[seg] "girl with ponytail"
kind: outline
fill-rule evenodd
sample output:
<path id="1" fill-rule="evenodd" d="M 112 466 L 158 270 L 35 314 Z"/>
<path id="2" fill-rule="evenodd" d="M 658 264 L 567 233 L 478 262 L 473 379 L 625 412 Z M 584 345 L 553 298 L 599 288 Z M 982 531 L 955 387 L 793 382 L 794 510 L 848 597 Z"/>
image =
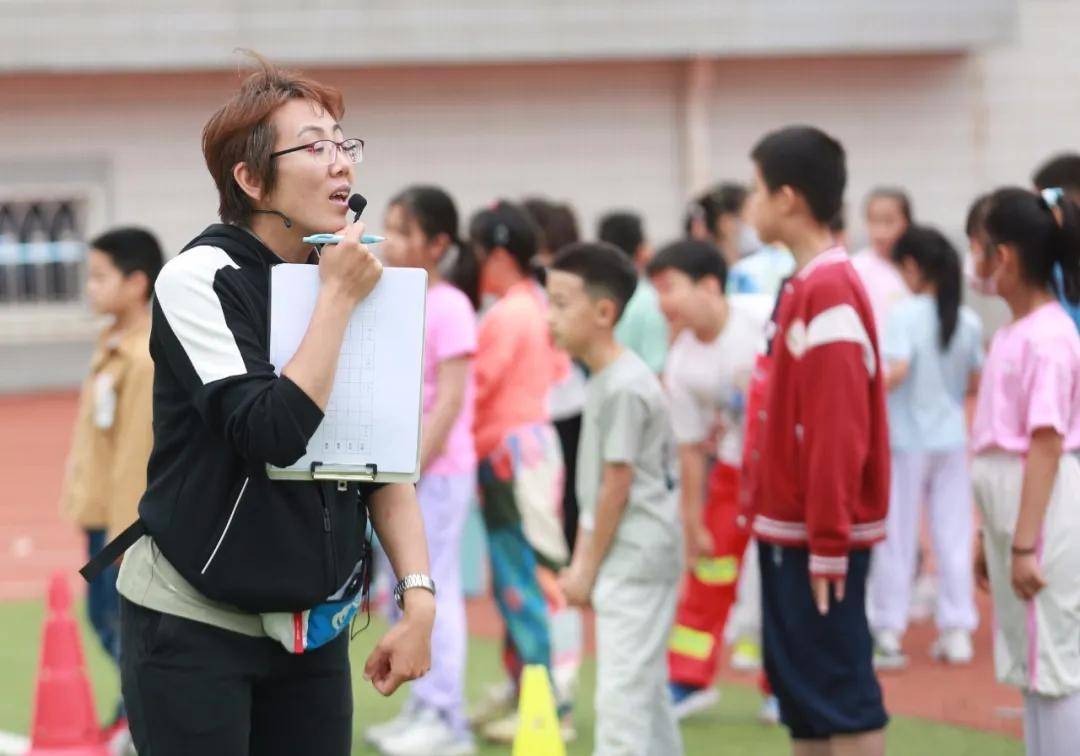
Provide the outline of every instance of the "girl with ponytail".
<path id="1" fill-rule="evenodd" d="M 412 685 L 409 700 L 398 717 L 366 732 L 366 740 L 384 753 L 472 753 L 475 745 L 465 723 L 464 677 L 467 635 L 464 599 L 460 571 L 461 538 L 475 489 L 477 463 L 473 439 L 474 395 L 473 359 L 477 348 L 478 265 L 471 248 L 461 243 L 458 236 L 459 217 L 453 201 L 445 191 L 433 186 L 410 186 L 390 200 L 384 224 L 387 238 L 381 248 L 389 266 L 424 268 L 428 275 L 423 386 L 424 412 L 420 456 L 421 476 L 416 488 L 428 541 L 431 573 L 438 587 L 436 618 L 432 635 L 433 654 L 430 672 Z"/>
<path id="2" fill-rule="evenodd" d="M 906 664 L 900 641 L 906 628 L 919 543 L 921 509 L 925 499 L 939 581 L 936 615 L 939 636 L 930 653 L 948 664 L 966 664 L 972 660 L 971 632 L 977 625 L 971 564 L 974 526 L 966 446 L 965 397 L 975 390 L 983 357 L 980 321 L 974 313 L 961 305 L 961 264 L 959 254 L 937 229 L 910 225 L 891 248 L 891 258 L 913 295 L 893 306 L 884 329 L 881 352 L 887 367 L 888 406 L 892 472 L 886 540 L 875 547 L 869 581 L 869 614 L 875 637 L 875 661 L 880 668 L 896 668 Z"/>
<path id="3" fill-rule="evenodd" d="M 995 334 L 980 387 L 972 432 L 974 492 L 984 520 L 976 577 L 989 583 L 998 631 L 995 636 L 995 662 L 998 679 L 1023 689 L 1027 752 L 1036 756 L 1080 752 L 1080 613 L 1080 507 L 1076 506 L 1080 483 L 1080 335 L 1057 299 L 1058 293 L 1071 304 L 1080 300 L 1080 217 L 1076 206 L 1057 188 L 1035 193 L 1019 188 L 1005 188 L 992 194 L 985 223 L 989 243 L 978 274 L 993 281 L 995 291 L 1008 305 L 1014 319 Z"/>

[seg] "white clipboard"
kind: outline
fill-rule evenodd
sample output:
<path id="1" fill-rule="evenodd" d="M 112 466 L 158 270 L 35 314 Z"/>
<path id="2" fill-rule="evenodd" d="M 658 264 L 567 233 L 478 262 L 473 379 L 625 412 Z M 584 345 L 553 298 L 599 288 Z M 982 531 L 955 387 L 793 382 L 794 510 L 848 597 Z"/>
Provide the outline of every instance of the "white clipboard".
<path id="1" fill-rule="evenodd" d="M 286 468 L 267 465 L 268 477 L 280 480 L 323 480 L 377 482 L 415 482 L 419 477 L 420 434 L 422 421 L 423 365 L 427 272 L 417 268 L 385 268 L 377 285 L 351 314 L 326 413 L 301 459 Z M 278 374 L 294 355 L 309 325 L 320 286 L 318 265 L 278 264 L 271 271 L 269 358 Z"/>

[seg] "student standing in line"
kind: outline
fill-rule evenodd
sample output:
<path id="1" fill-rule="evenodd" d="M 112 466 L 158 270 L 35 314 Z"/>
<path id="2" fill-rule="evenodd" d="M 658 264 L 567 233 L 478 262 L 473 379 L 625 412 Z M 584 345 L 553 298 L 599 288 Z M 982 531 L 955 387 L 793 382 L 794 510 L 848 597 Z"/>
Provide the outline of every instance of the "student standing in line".
<path id="1" fill-rule="evenodd" d="M 548 394 L 548 409 L 559 439 L 564 468 L 561 518 L 568 548 L 572 552 L 578 532 L 578 503 L 576 493 L 576 464 L 585 394 L 585 368 L 562 353 L 559 360 L 566 359 L 569 369 L 551 388 Z M 556 696 L 567 710 L 572 708 L 584 651 L 584 628 L 581 611 L 549 599 L 559 594 L 557 586 L 546 584 L 550 576 L 547 571 L 540 571 L 549 600 L 552 653 L 552 677 Z M 532 271 L 543 293 L 547 270 L 557 251 L 580 240 L 579 224 L 573 208 L 566 202 L 557 202 L 535 196 L 523 200 L 522 205 L 538 228 L 537 252 L 532 261 Z"/>
<path id="2" fill-rule="evenodd" d="M 74 436 L 61 498 L 63 511 L 80 525 L 86 533 L 89 559 L 95 556 L 107 542 L 132 524 L 138 517 L 138 502 L 146 487 L 146 468 L 153 442 L 152 415 L 153 362 L 149 350 L 150 324 L 150 301 L 155 280 L 165 261 L 156 237 L 144 229 L 125 227 L 108 231 L 90 242 L 87 258 L 86 296 L 92 312 L 113 319 L 100 335 L 91 362 L 91 371 L 83 383 Z M 119 662 L 119 596 L 116 589 L 118 566 L 111 565 L 89 584 L 87 609 L 92 627 L 109 656 Z M 121 702 L 105 736 L 110 739 L 127 731 L 126 715 Z"/>
<path id="3" fill-rule="evenodd" d="M 658 292 L 662 310 L 671 321 L 686 325 L 672 345 L 664 378 L 680 466 L 680 501 L 687 546 L 687 569 L 668 654 L 670 687 L 677 715 L 680 719 L 712 706 L 719 697 L 714 685 L 727 617 L 733 602 L 750 534 L 738 526 L 739 466 L 742 460 L 745 399 L 757 354 L 761 351 L 773 301 L 766 295 L 725 295 L 726 264 L 710 243 L 684 240 L 662 248 L 647 268 Z"/>
<path id="4" fill-rule="evenodd" d="M 872 304 L 876 327 L 879 333 L 883 333 L 890 309 L 909 294 L 891 256 L 893 247 L 903 232 L 912 222 L 911 202 L 905 190 L 889 187 L 879 187 L 870 192 L 866 201 L 866 221 L 870 246 L 852 256 L 852 263 L 864 286 Z"/>
<path id="5" fill-rule="evenodd" d="M 1033 184 L 1039 191 L 1051 188 L 1060 188 L 1074 204 L 1080 204 L 1080 154 L 1072 153 L 1064 153 L 1052 157 L 1038 168 L 1033 177 Z M 1062 294 L 1063 285 L 1062 274 L 1060 267 L 1055 270 L 1055 279 L 1060 303 L 1080 331 L 1080 307 L 1068 301 Z"/>
<path id="6" fill-rule="evenodd" d="M 830 225 L 841 207 L 846 179 L 845 153 L 839 142 L 812 126 L 792 126 L 766 135 L 752 151 L 756 179 L 748 213 L 765 243 L 782 243 L 796 255 L 796 273 L 783 287 L 770 344 L 771 362 L 764 403 L 756 418 L 750 457 L 757 468 L 752 507 L 754 536 L 758 539 L 762 586 L 764 662 L 769 681 L 779 701 L 781 720 L 789 730 L 794 754 L 845 753 L 882 754 L 887 718 L 872 664 L 872 640 L 865 609 L 865 587 L 872 545 L 884 537 L 888 501 L 889 465 L 884 386 L 871 303 L 843 248 L 836 245 Z"/>
<path id="7" fill-rule="evenodd" d="M 652 249 L 645 236 L 642 218 L 637 213 L 623 211 L 607 213 L 598 222 L 597 239 L 612 244 L 623 251 L 632 262 L 639 275 L 638 284 L 616 326 L 615 333 L 619 342 L 639 355 L 658 376 L 663 372 L 669 345 L 669 326 L 659 307 L 656 292 L 646 274 L 646 268 L 652 256 Z"/>
<path id="8" fill-rule="evenodd" d="M 681 754 L 682 742 L 666 687 L 664 652 L 673 617 L 677 582 L 682 569 L 679 512 L 674 491 L 673 447 L 663 391 L 656 376 L 637 355 L 618 344 L 613 328 L 636 286 L 637 273 L 625 255 L 610 244 L 573 244 L 555 256 L 548 278 L 549 320 L 556 342 L 590 370 L 579 455 L 578 491 L 582 509 L 579 535 L 570 566 L 560 574 L 560 583 L 568 601 L 577 606 L 594 605 L 597 621 L 596 733 L 593 752 L 595 756 Z"/>
<path id="9" fill-rule="evenodd" d="M 744 211 L 748 190 L 743 184 L 725 180 L 706 191 L 691 203 L 689 214 L 686 221 L 686 234 L 688 238 L 711 242 L 722 255 L 729 269 L 743 257 L 757 250 L 761 243 L 753 228 L 744 218 Z"/>
<path id="10" fill-rule="evenodd" d="M 419 185 L 407 188 L 390 200 L 384 225 L 386 236 L 382 251 L 388 266 L 424 268 L 428 275 L 424 349 L 424 412 L 417 496 L 423 516 L 433 579 L 439 587 L 436 619 L 433 627 L 431 671 L 411 686 L 409 698 L 398 717 L 369 729 L 364 738 L 387 756 L 465 756 L 476 751 L 466 720 L 464 692 L 467 640 L 465 602 L 461 579 L 461 538 L 476 487 L 476 454 L 473 436 L 474 398 L 473 360 L 477 341 L 475 303 L 478 290 L 464 291 L 449 281 L 477 281 L 478 265 L 471 249 L 458 239 L 458 212 L 451 197 L 439 187 Z M 447 281 L 440 271 L 445 257 L 454 255 Z"/>
<path id="11" fill-rule="evenodd" d="M 975 393 L 982 361 L 982 328 L 976 314 L 961 304 L 961 266 L 959 254 L 941 233 L 928 227 L 909 226 L 893 247 L 892 257 L 913 295 L 892 307 L 880 351 L 886 364 L 892 476 L 886 540 L 875 547 L 868 586 L 870 619 L 875 638 L 875 665 L 880 669 L 895 669 L 907 665 L 900 643 L 907 626 L 918 548 L 921 514 L 925 500 L 938 577 L 936 623 L 940 634 L 931 651 L 934 657 L 953 664 L 969 664 L 973 655 L 971 636 L 978 619 L 974 601 L 974 587 L 969 569 L 974 522 L 967 454 L 965 398 Z"/>
<path id="12" fill-rule="evenodd" d="M 531 274 L 531 263 L 538 250 L 537 228 L 523 208 L 502 200 L 473 216 L 468 235 L 481 264 L 480 291 L 496 300 L 480 320 L 475 364 L 476 396 L 474 430 L 482 513 L 487 532 L 495 600 L 506 627 L 503 658 L 509 685 L 496 687 L 471 717 L 485 739 L 510 743 L 518 727 L 515 710 L 522 666 L 536 664 L 552 667 L 551 607 L 565 604 L 554 578 L 570 557 L 561 515 L 564 469 L 558 436 L 551 422 L 547 399 L 550 388 L 567 374 L 570 360 L 553 345 L 546 324 L 546 295 Z M 570 707 L 564 702 L 560 709 L 566 740 L 573 736 Z"/>
<path id="13" fill-rule="evenodd" d="M 1023 690 L 1026 751 L 1034 756 L 1080 753 L 1080 563 L 1080 510 L 1076 505 L 1080 489 L 1080 338 L 1057 298 L 1054 270 L 1060 265 L 1063 296 L 1071 303 L 1080 302 L 1080 209 L 1058 189 L 1036 194 L 1020 188 L 1005 188 L 991 195 L 985 226 L 990 242 L 976 272 L 981 279 L 990 279 L 1014 318 L 994 335 L 980 386 L 972 432 L 974 492 L 983 520 L 977 567 L 978 578 L 991 587 L 996 625 L 994 644 L 996 677 Z"/>

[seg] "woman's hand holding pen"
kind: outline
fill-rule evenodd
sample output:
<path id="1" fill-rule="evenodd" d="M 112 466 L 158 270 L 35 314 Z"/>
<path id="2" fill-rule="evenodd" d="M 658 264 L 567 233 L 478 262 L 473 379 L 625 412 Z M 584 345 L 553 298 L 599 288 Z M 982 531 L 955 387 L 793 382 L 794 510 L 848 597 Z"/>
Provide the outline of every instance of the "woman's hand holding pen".
<path id="1" fill-rule="evenodd" d="M 323 246 L 319 263 L 321 284 L 331 293 L 342 298 L 353 308 L 368 295 L 379 281 L 383 270 L 381 262 L 360 242 L 364 229 L 364 224 L 358 221 L 348 225 L 336 234 L 342 237 L 341 243 Z"/>

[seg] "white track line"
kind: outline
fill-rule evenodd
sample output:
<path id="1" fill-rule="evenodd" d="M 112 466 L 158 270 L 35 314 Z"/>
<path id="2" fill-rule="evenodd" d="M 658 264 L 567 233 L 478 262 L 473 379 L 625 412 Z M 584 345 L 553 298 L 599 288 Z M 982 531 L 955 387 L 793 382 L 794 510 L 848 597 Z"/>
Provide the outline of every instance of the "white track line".
<path id="1" fill-rule="evenodd" d="M 29 749 L 31 744 L 29 739 L 23 736 L 12 733 L 7 733 L 0 730 L 0 755 L 7 756 L 23 756 Z"/>

